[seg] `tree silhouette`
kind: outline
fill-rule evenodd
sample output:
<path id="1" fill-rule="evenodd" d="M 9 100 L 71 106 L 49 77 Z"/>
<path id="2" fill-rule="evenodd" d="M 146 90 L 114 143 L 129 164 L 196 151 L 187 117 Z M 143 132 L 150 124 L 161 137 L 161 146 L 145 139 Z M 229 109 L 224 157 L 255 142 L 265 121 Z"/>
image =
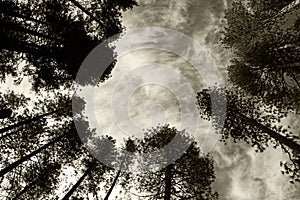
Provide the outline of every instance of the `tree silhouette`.
<path id="1" fill-rule="evenodd" d="M 232 51 L 234 56 L 228 69 L 229 80 L 238 88 L 240 87 L 249 94 L 260 97 L 264 100 L 266 104 L 272 104 L 285 109 L 299 108 L 300 103 L 299 98 L 300 86 L 299 82 L 300 72 L 300 59 L 299 36 L 294 15 L 299 9 L 300 4 L 296 1 L 288 0 L 283 1 L 255 0 L 244 2 L 235 0 L 226 12 L 225 18 L 227 22 L 222 40 L 221 40 L 225 47 Z"/>
<path id="2" fill-rule="evenodd" d="M 202 156 L 199 148 L 193 138 L 184 131 L 178 131 L 175 127 L 171 128 L 167 125 L 163 126 L 160 126 L 151 130 L 146 133 L 144 138 L 138 146 L 143 153 L 147 153 L 155 151 L 166 145 L 177 135 L 182 138 L 186 142 L 192 142 L 188 149 L 184 152 L 182 156 L 172 163 L 161 169 L 142 173 L 137 175 L 138 188 L 136 189 L 143 194 L 135 195 L 141 197 L 144 199 L 163 199 L 167 200 L 172 199 L 217 199 L 218 197 L 217 193 L 212 190 L 211 185 L 215 179 L 213 163 L 212 159 L 208 156 Z M 166 162 L 174 152 L 163 152 L 160 156 L 165 159 Z M 151 162 L 155 162 L 158 158 L 148 158 L 147 163 Z"/>
<path id="3" fill-rule="evenodd" d="M 130 8 L 136 3 L 133 1 L 121 1 L 116 4 L 106 3 L 101 2 L 100 6 L 93 9 L 102 9 L 95 14 L 102 17 L 98 21 L 100 25 L 94 27 L 92 21 L 96 18 L 88 19 L 83 14 L 88 12 L 90 18 L 92 11 L 88 11 L 81 6 L 79 7 L 84 13 L 69 14 L 74 11 L 67 0 L 59 1 L 47 1 L 37 2 L 35 1 L 21 2 L 10 1 L 1 1 L 1 16 L 0 21 L 3 26 L 0 33 L 1 37 L 1 46 L 2 52 L 11 56 L 16 55 L 8 52 L 15 52 L 23 54 L 21 58 L 28 63 L 22 67 L 23 74 L 30 76 L 33 83 L 33 89 L 37 91 L 43 88 L 49 89 L 70 86 L 75 78 L 78 70 L 85 57 L 95 46 L 105 39 L 121 32 L 122 28 L 120 21 L 120 9 L 126 10 Z M 114 61 L 106 70 L 103 75 L 99 74 L 88 74 L 89 79 L 86 80 L 80 84 L 88 84 L 103 81 L 108 78 L 115 63 Z M 13 59 L 3 59 L 2 65 L 6 66 L 6 69 L 1 76 L 4 77 L 8 74 L 16 75 L 16 68 L 8 63 Z M 106 58 L 113 60 L 115 56 L 112 48 L 107 47 Z M 98 1 L 94 1 L 92 5 L 97 5 Z M 80 5 L 77 1 L 76 6 Z"/>
<path id="4" fill-rule="evenodd" d="M 0 1 L 0 22 L 2 27 L 0 31 L 1 61 L 1 80 L 4 81 L 10 75 L 15 78 L 15 83 L 19 84 L 24 76 L 28 76 L 36 93 L 45 90 L 44 97 L 27 107 L 25 101 L 30 101 L 22 96 L 18 96 L 14 94 L 1 96 L 2 109 L 0 113 L 2 118 L 0 131 L 1 143 L 0 175 L 1 191 L 10 199 L 41 199 L 56 198 L 54 192 L 59 184 L 59 176 L 63 173 L 62 168 L 72 164 L 75 160 L 79 160 L 79 164 L 75 168 L 79 167 L 85 162 L 79 159 L 84 156 L 92 157 L 84 148 L 81 139 L 86 139 L 93 134 L 93 130 L 84 138 L 79 138 L 74 122 L 70 94 L 60 94 L 53 90 L 71 86 L 79 68 L 86 55 L 99 43 L 109 37 L 121 32 L 123 28 L 120 21 L 122 11 L 130 8 L 137 3 L 133 1 L 117 1 L 113 3 L 107 2 L 91 1 L 92 8 L 77 2 L 77 8 L 73 7 L 71 1 L 19 1 Z M 71 189 L 65 198 L 76 195 L 83 196 L 82 185 L 88 186 L 86 191 L 91 192 L 96 196 L 102 176 L 99 172 L 107 170 L 102 164 L 98 164 L 89 171 L 90 176 L 84 175 Z M 115 63 L 115 60 L 105 71 L 101 78 L 98 74 L 87 74 L 87 79 L 80 84 L 95 84 L 108 78 Z M 79 113 L 84 109 L 84 101 L 79 100 L 74 109 L 78 112 L 75 118 L 88 133 L 89 126 Z M 113 48 L 107 47 L 101 58 L 114 60 Z M 97 16 L 98 25 L 95 25 L 95 16 Z M 87 184 L 83 180 L 88 180 Z"/>
<path id="5" fill-rule="evenodd" d="M 233 139 L 235 143 L 237 140 L 245 141 L 253 146 L 257 147 L 257 152 L 261 152 L 272 143 L 274 147 L 280 146 L 290 157 L 292 164 L 289 172 L 294 180 L 299 180 L 299 166 L 296 162 L 299 156 L 300 150 L 299 137 L 292 133 L 282 126 L 277 125 L 287 113 L 282 113 L 282 111 L 271 105 L 268 106 L 262 103 L 259 98 L 243 96 L 243 92 L 237 91 L 232 91 L 216 87 L 212 89 L 205 89 L 198 93 L 197 100 L 198 98 L 198 105 L 200 110 L 200 114 L 203 118 L 211 121 L 214 126 L 222 135 L 222 141 L 225 142 L 229 137 Z M 226 94 L 227 102 L 227 109 L 225 121 L 222 127 L 220 123 L 220 116 L 211 116 L 211 108 L 212 104 L 217 104 L 217 102 L 211 102 L 210 94 L 217 98 L 223 98 Z"/>
<path id="6" fill-rule="evenodd" d="M 46 118 L 47 117 L 52 116 L 52 119 L 54 119 L 62 121 L 72 117 L 72 112 L 71 99 L 70 97 L 66 95 L 62 95 L 61 93 L 56 93 L 56 100 L 50 99 L 51 100 L 44 99 L 37 102 L 35 102 L 36 107 L 29 111 L 26 107 L 23 112 L 19 113 L 13 117 L 11 118 L 10 122 L 7 121 L 4 123 L 5 127 L 1 128 L 0 129 L 0 134 L 3 134 L 0 136 L 0 140 L 4 138 L 18 133 L 18 132 L 13 130 L 17 128 L 25 125 L 29 125 L 33 123 L 36 123 L 41 120 Z M 42 110 L 43 114 L 30 114 L 36 112 L 40 113 Z M 17 101 L 19 100 L 15 100 L 13 101 Z M 75 105 L 79 105 L 78 103 Z M 41 107 L 42 105 L 42 108 L 38 108 Z M 82 103 L 84 102 L 79 102 Z M 39 110 L 37 111 L 34 110 Z"/>
<path id="7" fill-rule="evenodd" d="M 5 132 L 1 138 L 0 153 L 1 151 L 0 167 L 0 183 L 2 183 L 1 191 L 7 194 L 8 198 L 39 198 L 43 196 L 47 197 L 57 189 L 59 183 L 58 176 L 62 173 L 61 169 L 65 164 L 69 164 L 78 159 L 86 152 L 79 137 L 73 120 L 71 100 L 69 96 L 65 96 L 58 93 L 56 95 L 56 99 L 42 99 L 36 102 L 34 107 L 29 110 L 26 108 L 8 120 L 17 122 L 11 126 L 4 127 Z M 77 113 L 76 118 L 84 129 L 89 130 L 88 123 Z M 75 98 L 76 105 L 76 109 L 79 113 L 82 112 L 84 101 Z M 45 112 L 46 114 L 31 118 L 30 116 L 35 115 L 29 112 Z M 9 98 L 18 100 L 17 96 L 7 95 L 4 100 Z M 94 133 L 87 131 L 86 139 Z M 20 100 L 14 104 L 22 104 L 22 98 Z M 48 111 L 56 109 L 54 113 Z M 52 175 L 44 172 L 54 173 Z"/>

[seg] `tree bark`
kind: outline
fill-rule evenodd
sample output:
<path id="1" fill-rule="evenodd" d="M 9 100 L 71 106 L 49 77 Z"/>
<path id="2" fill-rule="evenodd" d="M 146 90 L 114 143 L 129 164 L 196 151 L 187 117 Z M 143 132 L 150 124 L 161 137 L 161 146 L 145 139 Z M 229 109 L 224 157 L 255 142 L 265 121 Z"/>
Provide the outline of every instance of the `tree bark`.
<path id="1" fill-rule="evenodd" d="M 111 193 L 112 193 L 113 189 L 114 188 L 119 177 L 121 173 L 121 170 L 118 170 L 118 171 L 111 186 L 104 199 L 104 200 L 108 200 Z"/>
<path id="2" fill-rule="evenodd" d="M 263 132 L 267 134 L 272 138 L 288 147 L 294 151 L 298 153 L 300 153 L 300 145 L 293 141 L 287 138 L 279 133 L 278 133 L 274 131 L 262 124 L 253 119 L 246 116 L 242 114 L 238 111 L 234 111 L 238 116 L 242 117 L 245 122 L 258 128 L 263 131 Z"/>
<path id="3" fill-rule="evenodd" d="M 0 129 L 0 134 L 8 131 L 23 125 L 30 123 L 34 121 L 36 121 L 44 117 L 52 114 L 56 112 L 57 111 L 53 111 L 51 112 L 50 112 L 34 117 L 17 123 Z M 2 135 L 0 138 L 0 140 L 13 134 L 15 133 L 13 132 L 9 133 L 5 135 Z"/>
<path id="4" fill-rule="evenodd" d="M 166 167 L 165 178 L 165 185 L 164 200 L 170 200 L 171 198 L 171 188 L 172 172 L 173 164 L 171 164 Z"/>
<path id="5" fill-rule="evenodd" d="M 126 153 L 124 157 L 121 162 L 120 167 L 115 177 L 111 186 L 104 199 L 104 200 L 108 200 L 108 199 L 112 192 L 114 187 L 115 187 L 115 186 L 120 175 L 123 168 L 124 162 L 126 161 L 127 155 Z"/>
<path id="6" fill-rule="evenodd" d="M 27 155 L 15 162 L 6 167 L 0 171 L 0 177 L 2 177 L 6 174 L 11 171 L 18 166 L 27 160 L 41 152 L 57 142 L 67 135 L 68 134 L 63 134 L 52 141 L 46 144 L 38 149 Z"/>
<path id="7" fill-rule="evenodd" d="M 92 170 L 95 166 L 97 161 L 96 158 L 86 170 L 84 173 L 76 183 L 62 199 L 63 200 L 68 200 L 80 185 L 86 177 Z"/>

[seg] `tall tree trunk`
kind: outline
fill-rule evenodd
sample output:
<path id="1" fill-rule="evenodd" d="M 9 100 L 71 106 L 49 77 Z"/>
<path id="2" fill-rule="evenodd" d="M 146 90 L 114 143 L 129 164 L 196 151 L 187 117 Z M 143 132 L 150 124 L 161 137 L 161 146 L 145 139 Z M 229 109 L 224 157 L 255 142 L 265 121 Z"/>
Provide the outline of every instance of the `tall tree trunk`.
<path id="1" fill-rule="evenodd" d="M 299 5 L 300 1 L 300 0 L 295 0 L 293 1 L 286 6 L 282 8 L 279 12 L 274 15 L 269 17 L 269 18 L 263 20 L 264 23 L 269 22 L 269 21 L 285 14 L 289 12 L 298 5 Z"/>
<path id="2" fill-rule="evenodd" d="M 3 8 L 2 10 L 0 6 L 0 12 L 4 14 L 5 15 L 9 16 L 16 17 L 26 20 L 34 22 L 40 24 L 47 24 L 46 22 L 33 18 L 29 16 L 23 15 L 19 13 L 15 12 L 11 10 L 8 11 L 6 10 L 3 11 Z"/>
<path id="3" fill-rule="evenodd" d="M 42 24 L 46 23 L 42 21 L 37 19 L 32 18 L 30 15 L 31 14 L 27 15 L 20 14 L 20 12 L 23 12 L 24 14 L 24 10 L 19 9 L 20 7 L 20 6 L 15 4 L 15 5 L 10 4 L 10 2 L 1 2 L 0 5 L 0 13 L 4 15 L 5 16 L 9 16 L 16 17 L 38 23 L 38 24 Z M 32 13 L 32 11 L 30 10 L 26 10 L 27 13 Z M 15 1 L 14 3 L 16 3 Z"/>
<path id="4" fill-rule="evenodd" d="M 52 37 L 53 36 L 46 35 L 42 33 L 39 33 L 39 32 L 28 29 L 19 25 L 13 24 L 6 22 L 5 22 L 1 20 L 1 25 L 2 23 L 3 28 L 5 28 L 9 30 L 11 29 L 14 30 L 25 33 L 42 38 L 55 41 L 58 42 L 62 42 L 56 38 Z"/>
<path id="5" fill-rule="evenodd" d="M 111 186 L 104 199 L 104 200 L 108 200 L 110 195 L 111 195 L 112 192 L 114 187 L 115 187 L 117 181 L 121 173 L 121 170 L 118 170 L 118 171 Z"/>
<path id="6" fill-rule="evenodd" d="M 170 200 L 171 198 L 171 188 L 172 172 L 173 164 L 171 164 L 166 167 L 165 178 L 165 185 L 164 200 Z"/>
<path id="7" fill-rule="evenodd" d="M 27 160 L 41 152 L 57 142 L 67 135 L 68 134 L 63 134 L 52 141 L 46 144 L 38 149 L 27 155 L 15 162 L 6 167 L 0 171 L 0 177 L 4 176 L 4 175 L 12 170 Z"/>
<path id="8" fill-rule="evenodd" d="M 282 69 L 287 70 L 291 69 L 295 69 L 299 70 L 298 69 L 300 70 L 300 62 L 296 62 L 294 63 L 290 63 L 279 65 L 271 66 L 275 69 Z"/>
<path id="9" fill-rule="evenodd" d="M 86 170 L 84 173 L 76 183 L 62 199 L 63 200 L 68 200 L 71 196 L 76 190 L 80 185 L 86 177 L 92 170 L 95 167 L 97 160 L 95 159 Z"/>
<path id="10" fill-rule="evenodd" d="M 123 158 L 118 171 L 109 190 L 106 195 L 104 199 L 104 200 L 108 200 L 110 195 L 111 195 L 112 192 L 114 187 L 115 187 L 115 186 L 120 175 L 123 168 L 124 162 L 125 162 L 127 158 L 127 154 L 125 154 L 124 158 Z"/>
<path id="11" fill-rule="evenodd" d="M 292 11 L 290 10 L 296 7 L 296 6 L 300 4 L 300 0 L 295 0 L 293 1 L 289 4 L 283 8 L 279 11 L 278 15 L 280 15 L 290 12 L 288 11 Z"/>
<path id="12" fill-rule="evenodd" d="M 106 26 L 97 18 L 91 13 L 83 7 L 80 3 L 75 0 L 70 0 L 71 2 L 83 12 L 86 14 L 92 19 L 98 23 L 102 26 L 106 28 Z"/>
<path id="13" fill-rule="evenodd" d="M 14 38 L 10 38 L 0 33 L 0 37 L 4 37 L 1 39 L 0 48 L 5 49 L 10 51 L 14 51 L 20 53 L 27 53 L 38 56 L 45 56 L 49 57 L 53 55 L 53 54 L 56 49 L 47 47 L 46 45 L 42 46 L 35 44 L 22 41 L 20 41 Z"/>
<path id="14" fill-rule="evenodd" d="M 253 119 L 246 116 L 242 114 L 238 111 L 234 111 L 238 116 L 242 117 L 244 121 L 250 125 L 254 126 L 258 128 L 264 132 L 265 133 L 269 135 L 269 136 L 282 144 L 286 145 L 288 147 L 294 151 L 298 153 L 300 153 L 300 145 L 293 141 L 278 133 L 274 131 L 262 124 Z"/>
<path id="15" fill-rule="evenodd" d="M 34 117 L 17 123 L 0 129 L 0 134 L 3 133 L 4 133 L 8 131 L 23 125 L 28 124 L 34 121 L 36 121 L 44 117 L 52 114 L 56 112 L 57 111 L 53 111 L 51 112 L 50 112 Z M 5 135 L 2 135 L 0 138 L 0 140 L 13 134 L 15 133 L 13 132 L 9 133 Z"/>

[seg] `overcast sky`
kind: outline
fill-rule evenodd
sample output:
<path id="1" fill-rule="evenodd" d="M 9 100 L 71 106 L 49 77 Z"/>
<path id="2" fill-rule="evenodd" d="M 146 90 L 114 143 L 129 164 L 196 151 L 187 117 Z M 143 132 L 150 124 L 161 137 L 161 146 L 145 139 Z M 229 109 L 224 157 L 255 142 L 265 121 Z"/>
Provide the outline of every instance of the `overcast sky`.
<path id="1" fill-rule="evenodd" d="M 253 149 L 243 143 L 235 144 L 231 144 L 229 140 L 226 146 L 222 143 L 218 143 L 213 150 L 212 154 L 216 164 L 215 168 L 217 177 L 214 186 L 215 190 L 219 192 L 221 200 L 278 200 L 287 199 L 291 200 L 296 199 L 300 196 L 299 185 L 295 186 L 288 184 L 287 176 L 281 176 L 279 162 L 285 159 L 280 150 L 269 149 L 262 153 L 255 153 Z M 148 27 L 158 27 L 169 28 L 185 34 L 191 37 L 201 45 L 210 55 L 220 70 L 226 81 L 226 73 L 224 70 L 230 59 L 230 53 L 225 51 L 217 42 L 220 36 L 218 32 L 226 23 L 223 18 L 224 10 L 230 3 L 225 0 L 183 0 L 179 1 L 171 0 L 141 0 L 139 6 L 125 13 L 123 17 L 123 23 L 126 29 Z M 96 110 L 97 121 L 91 121 L 91 126 L 97 127 L 100 124 L 104 132 L 113 135 L 121 140 L 127 135 L 117 126 L 111 107 L 111 100 L 113 91 L 118 81 L 124 74 L 129 73 L 139 66 L 150 63 L 157 63 L 166 65 L 182 74 L 190 83 L 192 87 L 196 92 L 206 86 L 200 75 L 185 61 L 177 56 L 158 50 L 142 50 L 137 52 L 129 54 L 120 58 L 111 78 L 105 83 L 95 90 L 86 91 L 86 96 L 90 95 L 96 100 L 97 112 Z M 129 102 L 129 111 L 131 118 L 138 127 L 148 127 L 147 125 L 152 125 L 150 116 L 153 115 L 164 120 L 160 124 L 169 123 L 173 126 L 178 126 L 180 123 L 180 106 L 175 94 L 163 87 L 155 85 L 150 85 L 138 88 L 132 95 L 130 100 L 124 99 Z M 205 130 L 208 126 L 208 122 L 200 121 L 198 130 L 195 136 L 200 145 L 205 134 Z M 130 83 L 140 82 L 139 77 L 135 76 L 128 77 L 131 79 Z M 172 82 L 173 77 L 167 74 L 163 74 L 164 78 Z M 87 113 L 90 113 L 92 108 L 87 101 Z M 160 104 L 151 110 L 152 106 Z M 127 85 L 123 87 L 131 87 Z"/>

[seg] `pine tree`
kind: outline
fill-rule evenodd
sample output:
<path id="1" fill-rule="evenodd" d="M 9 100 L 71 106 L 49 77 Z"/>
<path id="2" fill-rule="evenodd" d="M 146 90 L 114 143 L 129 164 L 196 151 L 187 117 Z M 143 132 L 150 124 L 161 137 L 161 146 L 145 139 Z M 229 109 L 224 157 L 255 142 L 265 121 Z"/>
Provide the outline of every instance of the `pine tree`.
<path id="1" fill-rule="evenodd" d="M 149 169 L 149 171 L 138 174 L 136 179 L 138 186 L 137 190 L 138 190 L 140 194 L 134 194 L 145 199 L 163 199 L 167 200 L 174 199 L 217 199 L 218 197 L 217 193 L 212 190 L 211 185 L 215 179 L 213 163 L 212 159 L 208 156 L 202 156 L 199 148 L 193 138 L 184 131 L 178 131 L 175 127 L 171 128 L 167 125 L 153 129 L 146 133 L 144 139 L 140 143 L 139 147 L 141 152 L 146 153 L 152 152 L 158 150 L 166 145 L 178 134 L 184 141 L 192 143 L 187 150 L 183 154 L 183 155 L 172 163 L 158 170 L 153 170 Z M 157 160 L 165 160 L 165 163 L 172 156 L 173 152 L 163 152 L 160 156 L 162 158 L 149 158 L 144 162 L 148 163 Z"/>
<path id="2" fill-rule="evenodd" d="M 257 0 L 243 1 L 235 0 L 226 12 L 225 17 L 227 24 L 224 31 L 224 35 L 221 41 L 229 50 L 233 52 L 233 58 L 228 69 L 229 80 L 238 88 L 240 87 L 249 94 L 262 98 L 266 104 L 272 104 L 281 108 L 288 109 L 299 108 L 300 102 L 299 96 L 300 90 L 299 78 L 300 76 L 300 53 L 299 42 L 300 40 L 296 24 L 297 20 L 296 13 L 299 8 L 299 2 L 290 0 L 281 1 Z"/>
<path id="3" fill-rule="evenodd" d="M 278 125 L 283 117 L 286 117 L 287 112 L 285 113 L 271 105 L 264 105 L 259 98 L 255 98 L 251 96 L 242 96 L 245 94 L 240 91 L 232 91 L 217 87 L 212 89 L 205 89 L 198 93 L 197 99 L 201 117 L 210 120 L 216 129 L 222 136 L 222 141 L 226 143 L 226 139 L 231 138 L 235 141 L 244 141 L 257 148 L 256 152 L 263 152 L 271 143 L 275 148 L 279 146 L 282 150 L 290 155 L 290 167 L 288 170 L 292 177 L 292 179 L 299 180 L 299 166 L 297 163 L 300 151 L 299 137 L 288 130 L 288 129 Z M 217 99 L 226 97 L 227 103 L 227 109 L 225 121 L 223 125 L 220 122 L 220 118 L 224 116 L 212 116 L 211 110 L 212 104 L 216 104 L 219 102 L 212 102 L 210 96 L 211 94 Z"/>
<path id="4" fill-rule="evenodd" d="M 39 2 L 35 1 L 19 2 L 10 1 L 1 1 L 1 12 L 0 21 L 3 27 L 0 32 L 1 38 L 1 49 L 4 54 L 15 57 L 15 52 L 22 54 L 21 59 L 27 62 L 22 69 L 24 75 L 30 76 L 33 83 L 33 88 L 36 92 L 43 88 L 48 89 L 63 87 L 69 87 L 76 76 L 79 68 L 84 59 L 91 50 L 98 44 L 105 39 L 121 32 L 122 28 L 120 21 L 121 11 L 131 8 L 136 3 L 133 1 L 124 1 L 113 4 L 94 1 L 93 5 L 100 5 L 92 8 L 97 9 L 96 16 L 102 16 L 100 20 L 101 24 L 96 26 L 93 25 L 94 18 L 91 19 L 84 16 L 86 12 L 74 14 L 76 10 L 71 6 L 69 1 L 65 0 L 61 1 L 45 1 Z M 80 84 L 89 84 L 103 81 L 108 78 L 115 63 L 114 61 L 102 75 L 93 73 L 87 74 L 87 79 Z M 6 78 L 6 73 L 16 76 L 16 66 L 9 64 L 14 58 L 9 59 L 7 58 L 0 63 L 6 68 L 1 76 Z M 112 48 L 108 47 L 105 56 L 113 61 L 115 56 Z M 91 13 L 88 17 L 95 16 Z M 96 12 L 92 10 L 87 13 Z M 81 6 L 81 10 L 85 9 Z"/>

